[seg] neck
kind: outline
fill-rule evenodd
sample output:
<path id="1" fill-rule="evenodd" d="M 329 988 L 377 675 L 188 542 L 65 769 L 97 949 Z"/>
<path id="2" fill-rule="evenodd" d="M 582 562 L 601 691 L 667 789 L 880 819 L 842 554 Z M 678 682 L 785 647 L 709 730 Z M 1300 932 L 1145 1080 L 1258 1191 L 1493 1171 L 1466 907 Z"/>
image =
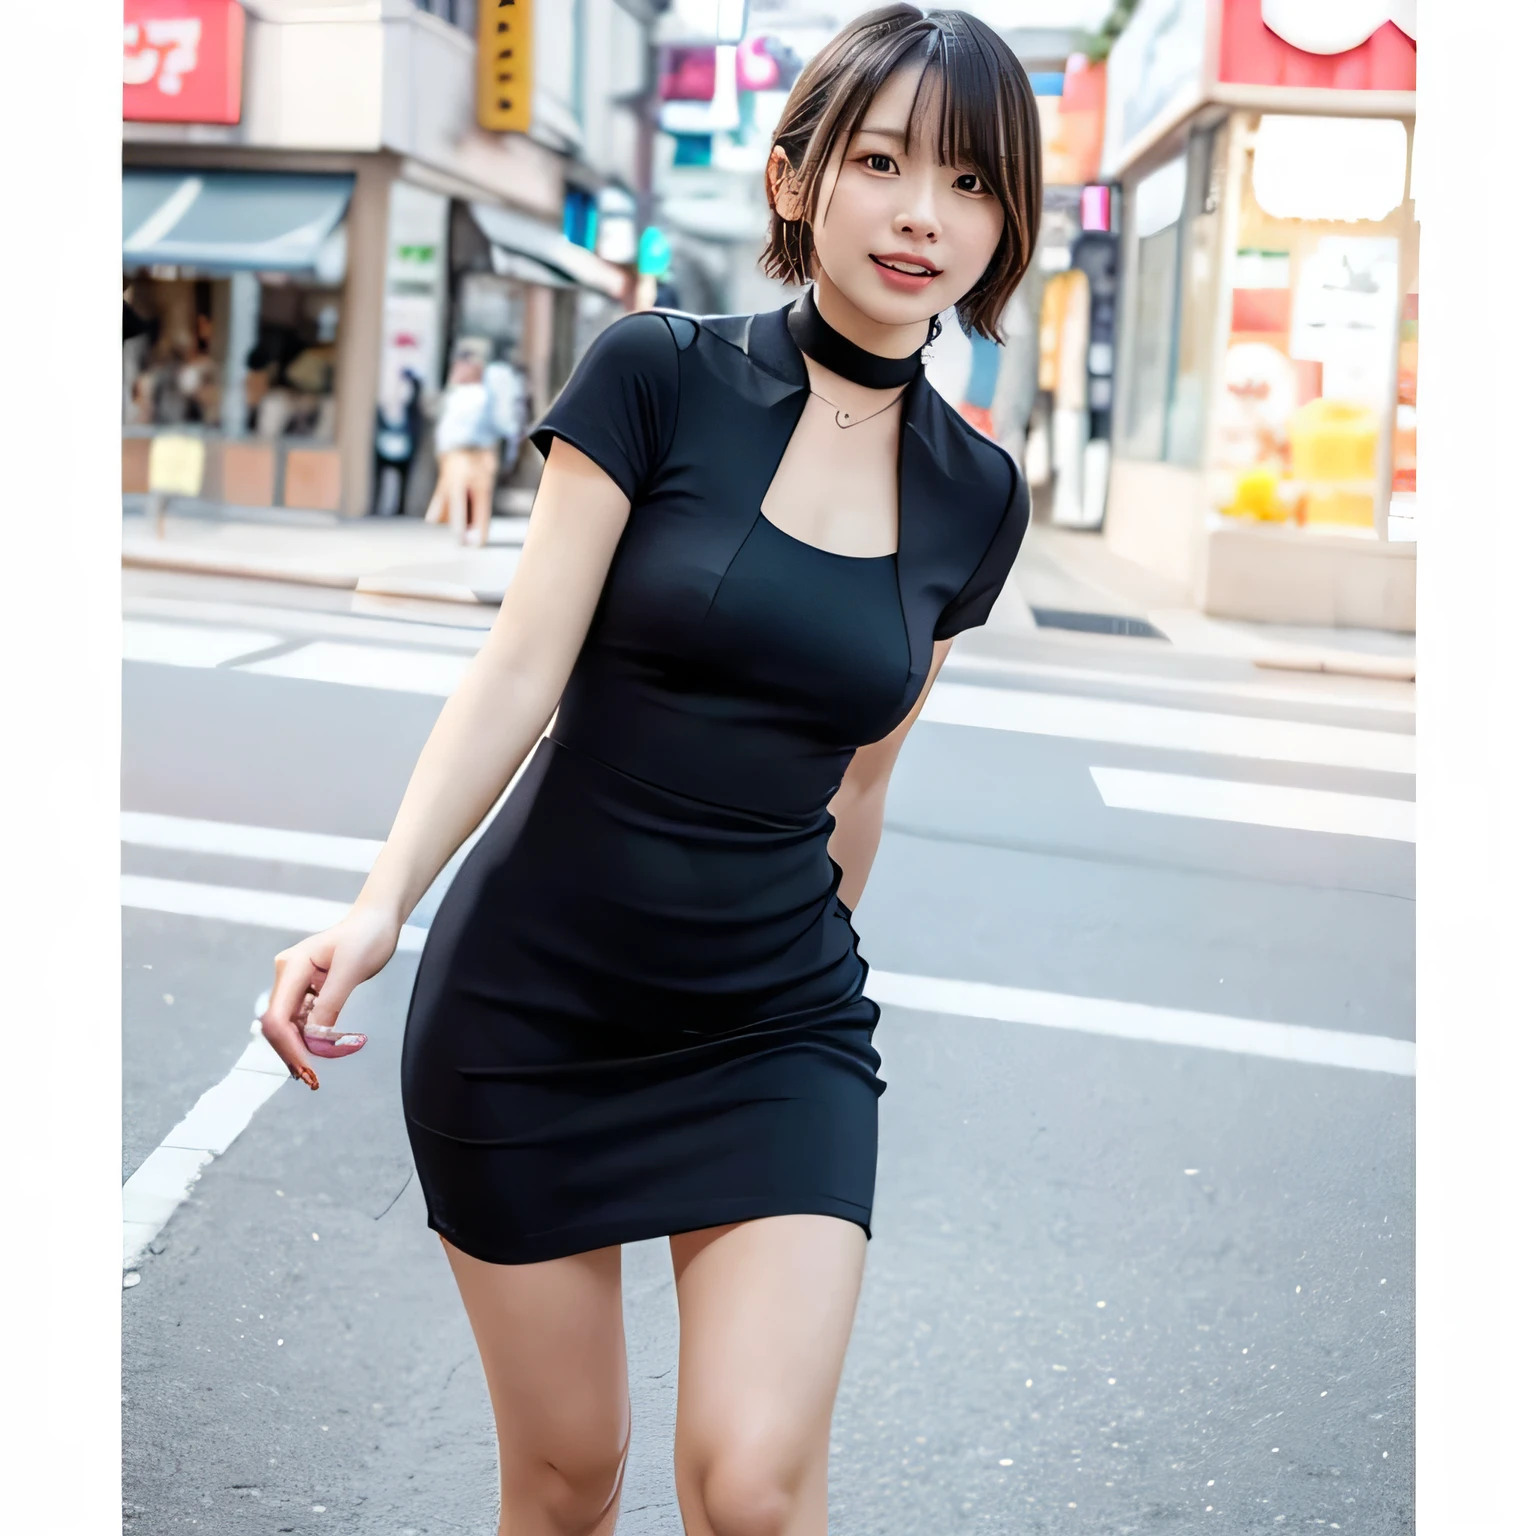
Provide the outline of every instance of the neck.
<path id="1" fill-rule="evenodd" d="M 896 359 L 908 357 L 925 345 L 928 333 L 927 319 L 906 324 L 892 325 L 874 320 L 853 304 L 823 273 L 818 273 L 813 289 L 815 301 L 822 318 L 845 338 L 864 350 L 878 356 Z"/>
<path id="2" fill-rule="evenodd" d="M 804 357 L 846 381 L 866 389 L 900 391 L 921 373 L 921 356 L 917 349 L 896 357 L 874 353 L 862 347 L 838 330 L 821 313 L 812 293 L 806 292 L 787 310 L 787 323 L 790 339 Z"/>

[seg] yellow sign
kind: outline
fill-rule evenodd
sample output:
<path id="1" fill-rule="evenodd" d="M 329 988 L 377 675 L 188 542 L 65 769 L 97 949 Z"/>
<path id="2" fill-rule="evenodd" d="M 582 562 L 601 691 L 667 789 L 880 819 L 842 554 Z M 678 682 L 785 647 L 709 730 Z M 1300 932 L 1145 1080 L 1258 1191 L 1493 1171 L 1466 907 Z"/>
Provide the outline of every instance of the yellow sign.
<path id="1" fill-rule="evenodd" d="M 534 77 L 534 0 L 480 0 L 477 93 L 477 121 L 484 130 L 499 133 L 528 133 L 531 124 Z"/>
<path id="2" fill-rule="evenodd" d="M 195 497 L 201 493 L 205 467 L 205 445 L 201 439 L 192 435 L 157 435 L 150 444 L 148 475 L 148 487 L 151 493 Z"/>

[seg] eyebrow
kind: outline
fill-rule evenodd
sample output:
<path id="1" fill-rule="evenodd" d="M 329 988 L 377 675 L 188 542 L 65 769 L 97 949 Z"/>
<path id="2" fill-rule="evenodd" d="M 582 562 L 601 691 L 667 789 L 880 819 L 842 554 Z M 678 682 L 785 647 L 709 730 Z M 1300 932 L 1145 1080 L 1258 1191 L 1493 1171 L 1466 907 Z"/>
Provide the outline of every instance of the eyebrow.
<path id="1" fill-rule="evenodd" d="M 905 141 L 907 136 L 905 132 L 896 129 L 861 126 L 856 132 L 855 136 L 864 135 L 876 136 Z"/>

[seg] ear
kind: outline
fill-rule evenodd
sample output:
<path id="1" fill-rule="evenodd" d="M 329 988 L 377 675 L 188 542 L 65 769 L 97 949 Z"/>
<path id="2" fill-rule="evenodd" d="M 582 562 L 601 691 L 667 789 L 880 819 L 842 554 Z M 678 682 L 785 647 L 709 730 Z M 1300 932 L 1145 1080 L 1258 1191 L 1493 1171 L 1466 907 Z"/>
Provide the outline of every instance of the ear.
<path id="1" fill-rule="evenodd" d="M 794 184 L 794 172 L 787 155 L 782 146 L 776 144 L 772 149 L 765 172 L 769 197 L 775 212 L 786 222 L 795 222 L 803 217 L 802 203 Z"/>

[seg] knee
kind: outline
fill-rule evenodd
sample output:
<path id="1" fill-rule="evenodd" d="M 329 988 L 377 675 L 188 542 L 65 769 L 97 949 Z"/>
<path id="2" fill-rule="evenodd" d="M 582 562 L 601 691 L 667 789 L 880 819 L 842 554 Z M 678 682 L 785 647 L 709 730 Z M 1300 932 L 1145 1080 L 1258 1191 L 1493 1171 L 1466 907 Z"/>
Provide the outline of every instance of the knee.
<path id="1" fill-rule="evenodd" d="M 797 1479 L 790 1470 L 784 1457 L 768 1446 L 744 1444 L 709 1458 L 701 1469 L 697 1485 L 698 1500 L 713 1536 L 782 1536 L 788 1531 L 797 1506 Z"/>
<path id="2" fill-rule="evenodd" d="M 526 1482 L 537 1489 L 536 1498 L 550 1527 L 562 1536 L 588 1536 L 603 1523 L 619 1493 L 627 1446 L 610 1453 L 593 1447 L 545 1458 L 526 1468 Z"/>

